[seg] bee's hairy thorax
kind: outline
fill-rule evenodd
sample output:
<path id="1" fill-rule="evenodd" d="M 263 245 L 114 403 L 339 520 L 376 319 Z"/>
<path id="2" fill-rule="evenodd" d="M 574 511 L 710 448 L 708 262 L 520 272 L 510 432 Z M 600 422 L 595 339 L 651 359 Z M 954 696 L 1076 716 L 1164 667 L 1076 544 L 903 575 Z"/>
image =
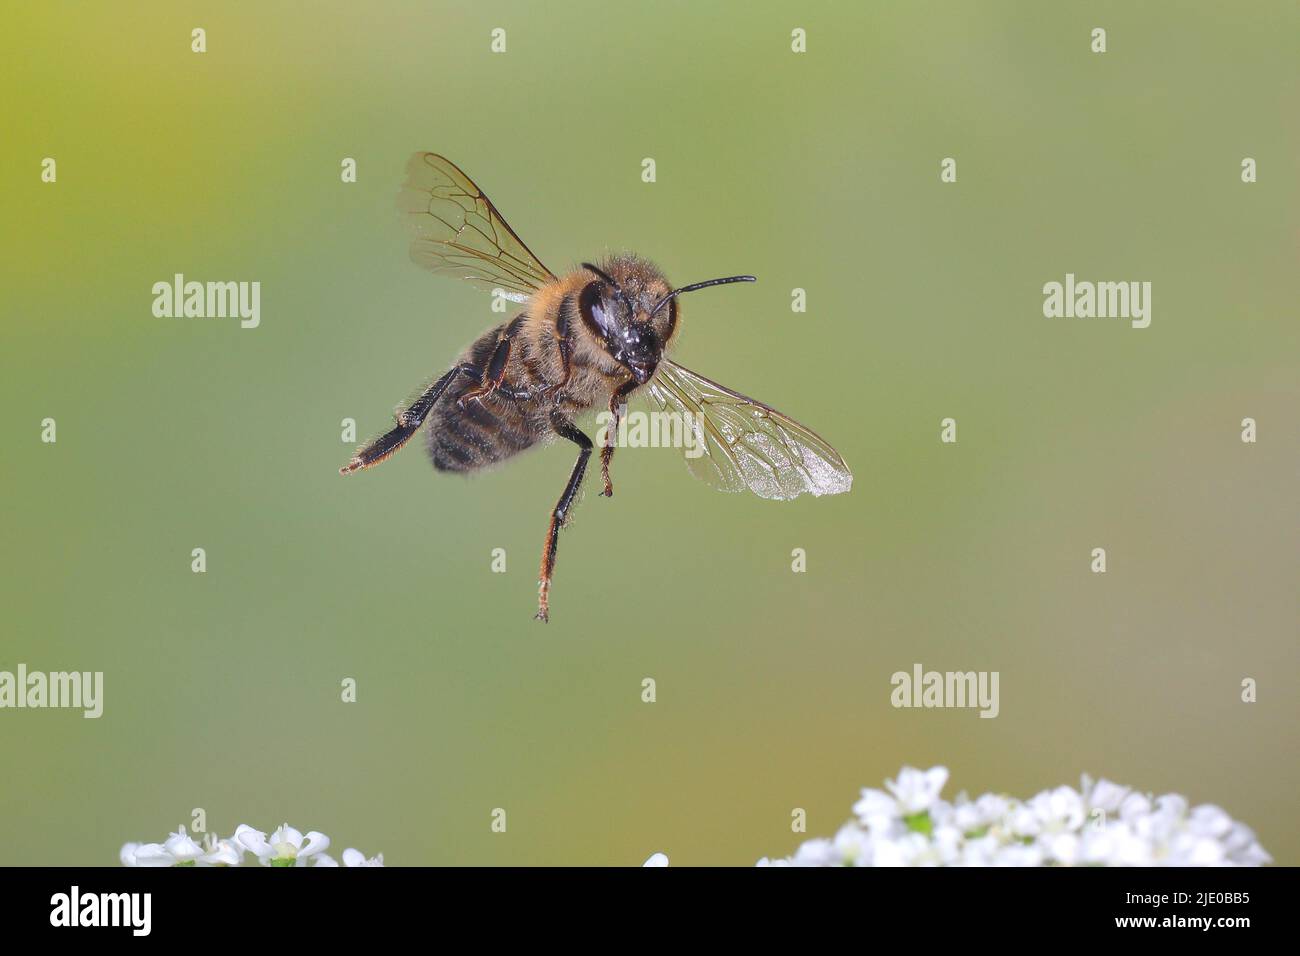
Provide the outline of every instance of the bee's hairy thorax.
<path id="1" fill-rule="evenodd" d="M 485 370 L 503 337 L 511 341 L 503 382 L 513 391 L 529 391 L 530 397 L 518 398 L 499 391 L 479 399 L 469 399 L 461 409 L 457 401 L 477 387 L 475 380 L 463 374 L 453 382 L 431 415 L 426 441 L 434 466 L 441 471 L 467 472 L 499 463 L 551 435 L 550 415 L 555 409 L 571 420 L 593 408 L 603 408 L 617 388 L 629 380 L 629 372 L 613 360 L 582 322 L 578 314 L 577 296 L 589 278 L 581 270 L 538 289 L 521 314 L 485 332 L 457 360 Z M 568 350 L 567 373 L 563 343 Z"/>

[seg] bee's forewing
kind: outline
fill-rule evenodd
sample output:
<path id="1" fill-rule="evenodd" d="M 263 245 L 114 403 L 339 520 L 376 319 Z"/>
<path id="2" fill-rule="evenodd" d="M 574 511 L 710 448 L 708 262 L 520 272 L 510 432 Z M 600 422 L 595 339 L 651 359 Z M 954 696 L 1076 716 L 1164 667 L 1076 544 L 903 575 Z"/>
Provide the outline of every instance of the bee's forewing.
<path id="1" fill-rule="evenodd" d="M 454 163 L 434 153 L 423 152 L 413 155 L 407 165 L 407 177 L 398 198 L 398 208 L 414 233 L 409 251 L 413 261 L 437 273 L 452 275 L 489 290 L 500 289 L 512 300 L 524 301 L 541 286 L 555 278 L 511 228 L 485 194 Z"/>

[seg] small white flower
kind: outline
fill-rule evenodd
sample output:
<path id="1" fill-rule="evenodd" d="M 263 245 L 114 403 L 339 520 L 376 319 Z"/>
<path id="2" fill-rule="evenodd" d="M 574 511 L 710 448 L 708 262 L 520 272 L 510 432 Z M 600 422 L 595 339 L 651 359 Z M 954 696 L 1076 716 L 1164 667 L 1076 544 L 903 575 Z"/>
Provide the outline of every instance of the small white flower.
<path id="1" fill-rule="evenodd" d="M 1160 860 L 1163 866 L 1218 866 L 1223 864 L 1226 856 L 1222 844 L 1213 839 L 1202 837 L 1184 831 L 1173 836 L 1166 846 L 1165 856 Z"/>
<path id="2" fill-rule="evenodd" d="M 1272 862 L 1272 858 L 1256 841 L 1255 835 L 1249 827 L 1236 821 L 1223 841 L 1228 858 L 1234 865 L 1245 866 L 1260 866 Z"/>
<path id="3" fill-rule="evenodd" d="M 1220 808 L 1211 804 L 1199 805 L 1191 811 L 1187 818 L 1187 828 L 1197 835 L 1220 839 L 1228 834 L 1232 830 L 1233 820 Z"/>
<path id="4" fill-rule="evenodd" d="M 196 866 L 205 852 L 187 833 L 185 827 L 181 826 L 177 832 L 171 834 L 163 844 L 126 843 L 118 854 L 123 865 L 138 867 L 159 867 L 187 865 Z"/>
<path id="5" fill-rule="evenodd" d="M 953 806 L 952 824 L 966 834 L 977 833 L 984 831 L 1005 817 L 1009 806 L 1009 801 L 1004 797 L 993 794 L 985 794 L 972 802 L 962 792 Z"/>
<path id="6" fill-rule="evenodd" d="M 896 780 L 887 780 L 885 785 L 888 793 L 874 789 L 863 789 L 860 800 L 853 806 L 853 812 L 865 826 L 874 831 L 887 829 L 895 820 L 912 816 L 929 811 L 936 802 L 948 778 L 948 770 L 944 767 L 935 767 L 923 772 L 911 767 L 903 767 Z"/>
<path id="7" fill-rule="evenodd" d="M 383 856 L 381 853 L 373 858 L 367 859 L 363 853 L 353 848 L 346 848 L 343 854 L 343 867 L 384 867 Z M 339 863 L 326 853 L 317 853 L 312 858 L 312 866 L 321 867 L 339 867 Z"/>
<path id="8" fill-rule="evenodd" d="M 265 866 L 306 866 L 311 856 L 321 853 L 330 846 L 329 838 L 314 830 L 305 835 L 285 823 L 267 839 L 264 832 L 255 830 L 247 825 L 240 825 L 235 832 L 233 840 L 258 857 L 259 863 Z"/>
<path id="9" fill-rule="evenodd" d="M 654 853 L 643 863 L 643 867 L 665 867 L 669 866 L 669 859 L 664 853 Z"/>
<path id="10" fill-rule="evenodd" d="M 870 866 L 875 852 L 873 837 L 854 823 L 847 823 L 838 831 L 832 842 L 834 854 L 841 864 L 847 866 Z"/>
<path id="11" fill-rule="evenodd" d="M 1004 825 L 1011 835 L 1022 839 L 1035 837 L 1042 831 L 1042 819 L 1032 808 L 1018 803 L 1012 803 L 1008 809 L 1008 813 L 1004 821 Z"/>
<path id="12" fill-rule="evenodd" d="M 797 850 L 791 861 L 795 867 L 820 867 L 841 865 L 842 861 L 836 852 L 833 842 L 828 839 L 813 839 L 805 842 Z"/>
<path id="13" fill-rule="evenodd" d="M 1088 825 L 1083 828 L 1077 862 L 1083 865 L 1134 866 L 1149 866 L 1153 863 L 1150 843 L 1139 838 L 1127 822 L 1120 821 L 1110 821 L 1101 827 Z"/>
<path id="14" fill-rule="evenodd" d="M 1131 793 L 1120 802 L 1119 815 L 1122 820 L 1129 823 L 1147 816 L 1151 812 L 1152 802 L 1148 796 L 1138 793 Z"/>
<path id="15" fill-rule="evenodd" d="M 1080 794 L 1070 787 L 1062 786 L 1050 791 L 1044 791 L 1034 796 L 1029 802 L 1028 806 L 1039 822 L 1039 832 L 1055 833 L 1064 830 L 1076 830 L 1083 824 L 1086 815 L 1083 799 Z"/>
<path id="16" fill-rule="evenodd" d="M 195 864 L 203 854 L 203 848 L 187 834 L 185 826 L 180 826 L 178 831 L 170 835 L 164 844 L 164 849 L 179 863 Z"/>
<path id="17" fill-rule="evenodd" d="M 1082 841 L 1078 834 L 1071 832 L 1058 832 L 1040 837 L 1037 844 L 1048 860 L 1063 865 L 1074 865 L 1079 861 Z"/>
<path id="18" fill-rule="evenodd" d="M 908 767 L 903 767 L 896 781 L 886 781 L 886 787 L 894 794 L 903 817 L 927 811 L 938 798 L 948 778 L 949 773 L 946 767 L 936 767 L 923 771 Z"/>
<path id="19" fill-rule="evenodd" d="M 961 849 L 961 855 L 956 865 L 975 867 L 980 866 L 985 867 L 994 865 L 1001 843 L 998 837 L 991 834 L 986 835 L 966 840 Z"/>
<path id="20" fill-rule="evenodd" d="M 865 826 L 873 830 L 885 830 L 898 818 L 897 802 L 892 796 L 881 790 L 864 788 L 861 792 L 861 798 L 852 806 L 852 811 Z"/>
<path id="21" fill-rule="evenodd" d="M 923 834 L 914 832 L 905 832 L 893 840 L 876 840 L 873 847 L 874 852 L 869 865 L 880 867 L 892 867 L 913 866 L 922 864 L 928 847 L 928 840 Z"/>
<path id="22" fill-rule="evenodd" d="M 124 866 L 133 867 L 171 866 L 175 863 L 161 844 L 144 844 L 136 842 L 131 842 L 123 845 L 120 852 L 120 860 Z"/>
<path id="23" fill-rule="evenodd" d="M 962 849 L 965 839 L 965 835 L 961 829 L 951 824 L 944 824 L 936 827 L 932 835 L 932 845 L 935 861 L 939 865 L 956 865 L 962 857 Z"/>
<path id="24" fill-rule="evenodd" d="M 1155 799 L 1103 779 L 1095 782 L 1085 774 L 1078 789 L 1057 786 L 1023 802 L 989 793 L 972 800 L 961 792 L 951 805 L 938 798 L 948 774 L 941 766 L 925 772 L 905 766 L 896 781 L 886 781 L 886 790 L 865 789 L 853 808 L 854 818 L 830 839 L 809 839 L 787 860 L 762 859 L 758 865 L 835 866 L 1028 866 L 1067 865 L 1152 866 L 1262 865 L 1272 861 L 1248 826 L 1235 821 L 1221 808 L 1208 804 L 1189 809 L 1187 798 L 1171 793 Z"/>
<path id="25" fill-rule="evenodd" d="M 1109 815 L 1117 813 L 1122 803 L 1129 793 L 1130 788 L 1120 786 L 1103 778 L 1098 780 L 1094 783 L 1088 775 L 1084 774 L 1082 778 L 1080 791 L 1085 805 L 1090 809 L 1100 809 Z"/>
<path id="26" fill-rule="evenodd" d="M 246 825 L 240 825 L 230 839 L 221 839 L 210 833 L 205 835 L 201 845 L 192 838 L 182 826 L 163 843 L 126 843 L 120 848 L 119 857 L 122 865 L 138 867 L 193 866 L 217 867 L 238 866 L 242 864 L 245 853 L 252 852 L 263 866 L 339 866 L 337 862 L 324 853 L 331 841 L 323 834 L 313 831 L 304 835 L 286 824 L 274 832 L 269 840 L 264 833 Z M 357 849 L 349 848 L 343 854 L 344 866 L 383 866 L 383 854 L 368 859 Z"/>
<path id="27" fill-rule="evenodd" d="M 199 865 L 208 866 L 237 866 L 241 864 L 245 851 L 243 847 L 235 843 L 233 839 L 218 839 L 209 834 L 205 838 L 203 845 L 203 855 L 198 859 Z"/>

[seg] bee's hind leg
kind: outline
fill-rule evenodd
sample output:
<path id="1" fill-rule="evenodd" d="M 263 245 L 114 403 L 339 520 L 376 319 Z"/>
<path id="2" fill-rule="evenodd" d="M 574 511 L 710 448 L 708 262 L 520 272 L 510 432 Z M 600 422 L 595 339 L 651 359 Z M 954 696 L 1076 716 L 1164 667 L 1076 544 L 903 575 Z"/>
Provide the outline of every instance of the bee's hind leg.
<path id="1" fill-rule="evenodd" d="M 376 438 L 357 450 L 348 464 L 340 468 L 340 474 L 347 475 L 380 463 L 400 449 L 420 427 L 435 404 L 458 374 L 465 374 L 476 379 L 481 378 L 481 370 L 471 364 L 463 364 L 452 369 L 440 377 L 431 385 L 406 409 L 396 416 L 396 427 Z"/>
<path id="2" fill-rule="evenodd" d="M 552 411 L 550 418 L 551 424 L 556 433 L 578 445 L 580 450 L 567 484 L 552 513 L 542 556 L 539 583 L 539 601 L 536 619 L 547 623 L 549 619 L 549 592 L 556 559 L 559 530 L 563 525 L 583 480 L 593 446 L 592 441 L 567 418 L 557 411 Z"/>

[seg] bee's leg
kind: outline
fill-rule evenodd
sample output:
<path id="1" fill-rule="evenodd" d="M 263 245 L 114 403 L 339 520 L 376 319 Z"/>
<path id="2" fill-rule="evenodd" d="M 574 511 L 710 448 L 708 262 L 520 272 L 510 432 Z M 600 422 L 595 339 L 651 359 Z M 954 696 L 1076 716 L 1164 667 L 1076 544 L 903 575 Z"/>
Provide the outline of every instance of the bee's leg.
<path id="1" fill-rule="evenodd" d="M 380 463 L 401 448 L 423 423 L 429 412 L 458 373 L 477 378 L 481 377 L 481 372 L 476 366 L 465 364 L 452 369 L 439 378 L 422 393 L 413 404 L 396 416 L 396 427 L 358 449 L 348 464 L 340 468 L 340 474 L 346 475 Z"/>
<path id="2" fill-rule="evenodd" d="M 572 352 L 572 343 L 566 310 L 562 305 L 556 314 L 554 343 L 555 342 L 563 371 L 561 379 L 556 388 L 561 389 L 568 384 L 572 370 L 571 360 Z"/>
<path id="3" fill-rule="evenodd" d="M 504 328 L 498 338 L 497 344 L 483 372 L 478 378 L 478 385 L 464 392 L 457 400 L 457 407 L 462 410 L 470 400 L 479 401 L 498 391 L 509 398 L 518 399 L 530 397 L 532 393 L 525 389 L 517 389 L 504 385 L 504 379 L 512 348 L 512 340 L 524 323 L 525 316 L 521 315 Z"/>
<path id="4" fill-rule="evenodd" d="M 627 396 L 637 385 L 635 379 L 631 379 L 616 390 L 611 396 L 608 409 L 613 417 L 606 429 L 604 444 L 601 451 L 601 466 L 604 489 L 601 494 L 606 497 L 612 497 L 613 492 L 609 469 L 615 449 L 615 438 L 620 420 L 620 409 L 625 405 Z"/>
<path id="5" fill-rule="evenodd" d="M 536 395 L 548 390 L 551 387 L 547 385 L 538 386 L 533 388 L 525 387 L 515 387 L 502 383 L 495 390 L 495 394 L 502 395 L 513 400 L 522 401 L 530 399 Z"/>
<path id="6" fill-rule="evenodd" d="M 580 449 L 578 457 L 567 484 L 552 513 L 542 556 L 539 583 L 539 604 L 536 619 L 547 623 L 549 616 L 549 591 L 556 558 L 559 530 L 564 524 L 582 482 L 593 445 L 592 441 L 567 418 L 557 411 L 552 411 L 550 418 L 552 427 L 556 433 L 578 445 Z"/>

